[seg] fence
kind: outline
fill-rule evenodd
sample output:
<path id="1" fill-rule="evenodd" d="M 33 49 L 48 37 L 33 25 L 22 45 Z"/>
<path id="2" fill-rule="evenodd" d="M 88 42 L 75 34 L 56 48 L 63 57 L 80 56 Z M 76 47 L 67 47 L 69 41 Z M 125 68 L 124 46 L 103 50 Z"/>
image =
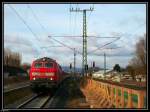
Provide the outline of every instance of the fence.
<path id="1" fill-rule="evenodd" d="M 136 87 L 136 89 L 128 87 L 121 86 L 98 81 L 91 79 L 87 79 L 87 84 L 85 88 L 90 90 L 91 88 L 96 90 L 93 91 L 101 92 L 98 94 L 101 94 L 103 98 L 107 99 L 109 102 L 109 103 L 113 104 L 115 108 L 146 108 L 146 90 L 144 89 L 137 89 Z"/>

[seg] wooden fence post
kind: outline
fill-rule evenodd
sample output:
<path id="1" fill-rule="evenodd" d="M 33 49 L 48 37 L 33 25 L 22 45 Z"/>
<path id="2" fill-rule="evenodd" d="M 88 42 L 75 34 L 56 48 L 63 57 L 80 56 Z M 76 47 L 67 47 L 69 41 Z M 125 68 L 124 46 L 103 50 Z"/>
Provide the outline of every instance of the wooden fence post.
<path id="1" fill-rule="evenodd" d="M 124 108 L 124 89 L 125 88 L 121 87 L 121 108 Z"/>
<path id="2" fill-rule="evenodd" d="M 133 107 L 132 104 L 132 90 L 130 89 L 128 89 L 128 108 L 132 108 Z"/>
<path id="3" fill-rule="evenodd" d="M 138 108 L 144 108 L 144 92 L 140 91 L 138 93 Z"/>
<path id="4" fill-rule="evenodd" d="M 115 87 L 116 91 L 115 97 L 116 101 L 116 103 L 115 107 L 118 108 L 119 107 L 118 102 L 118 89 L 119 88 Z"/>
<path id="5" fill-rule="evenodd" d="M 114 103 L 114 94 L 113 90 L 114 86 L 112 84 L 111 86 L 111 100 L 113 105 Z"/>

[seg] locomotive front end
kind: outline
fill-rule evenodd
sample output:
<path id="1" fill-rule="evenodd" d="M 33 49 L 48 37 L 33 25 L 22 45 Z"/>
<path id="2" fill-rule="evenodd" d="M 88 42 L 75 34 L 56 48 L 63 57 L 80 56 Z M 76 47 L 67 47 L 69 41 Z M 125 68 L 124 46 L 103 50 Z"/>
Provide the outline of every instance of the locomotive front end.
<path id="1" fill-rule="evenodd" d="M 42 91 L 53 88 L 57 87 L 58 83 L 58 72 L 55 61 L 51 60 L 50 60 L 43 58 L 44 59 L 37 60 L 32 63 L 32 66 L 30 70 L 30 77 L 32 91 L 33 90 L 37 92 L 38 91 Z"/>

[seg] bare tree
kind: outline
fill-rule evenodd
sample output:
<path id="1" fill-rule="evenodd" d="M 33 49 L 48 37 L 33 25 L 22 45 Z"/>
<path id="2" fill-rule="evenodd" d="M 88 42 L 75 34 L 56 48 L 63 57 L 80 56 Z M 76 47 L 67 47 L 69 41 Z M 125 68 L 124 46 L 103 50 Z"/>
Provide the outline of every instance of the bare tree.
<path id="1" fill-rule="evenodd" d="M 130 65 L 129 64 L 126 68 L 127 72 L 132 76 L 132 79 L 135 79 L 135 73 L 133 72 L 135 72 L 134 68 Z"/>
<path id="2" fill-rule="evenodd" d="M 139 60 L 140 63 L 144 66 L 146 66 L 146 47 L 145 43 L 146 45 L 145 38 L 144 38 L 140 39 L 140 40 L 136 45 L 136 55 Z"/>
<path id="3" fill-rule="evenodd" d="M 14 52 L 13 53 L 10 49 L 6 48 L 4 50 L 4 65 L 7 66 L 20 67 L 21 61 L 21 55 L 18 53 Z"/>
<path id="4" fill-rule="evenodd" d="M 146 47 L 146 35 L 144 35 L 137 43 L 136 45 L 135 56 L 130 60 L 129 65 L 133 67 L 132 73 L 134 70 L 134 74 L 137 75 L 141 74 L 144 75 L 146 74 L 146 60 L 147 62 L 146 57 L 146 52 L 147 54 Z"/>

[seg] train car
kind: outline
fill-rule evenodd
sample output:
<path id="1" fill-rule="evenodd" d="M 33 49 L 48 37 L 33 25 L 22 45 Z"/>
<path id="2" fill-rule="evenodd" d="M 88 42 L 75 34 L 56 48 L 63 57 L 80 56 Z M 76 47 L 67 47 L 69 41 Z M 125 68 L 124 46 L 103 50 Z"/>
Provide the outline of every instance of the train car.
<path id="1" fill-rule="evenodd" d="M 43 57 L 43 58 L 38 59 L 34 61 L 33 62 L 31 66 L 30 73 L 31 88 L 36 92 L 48 89 L 57 88 L 61 82 L 62 82 L 65 77 L 65 75 L 61 68 L 61 66 L 56 62 L 57 61 L 47 57 Z"/>

